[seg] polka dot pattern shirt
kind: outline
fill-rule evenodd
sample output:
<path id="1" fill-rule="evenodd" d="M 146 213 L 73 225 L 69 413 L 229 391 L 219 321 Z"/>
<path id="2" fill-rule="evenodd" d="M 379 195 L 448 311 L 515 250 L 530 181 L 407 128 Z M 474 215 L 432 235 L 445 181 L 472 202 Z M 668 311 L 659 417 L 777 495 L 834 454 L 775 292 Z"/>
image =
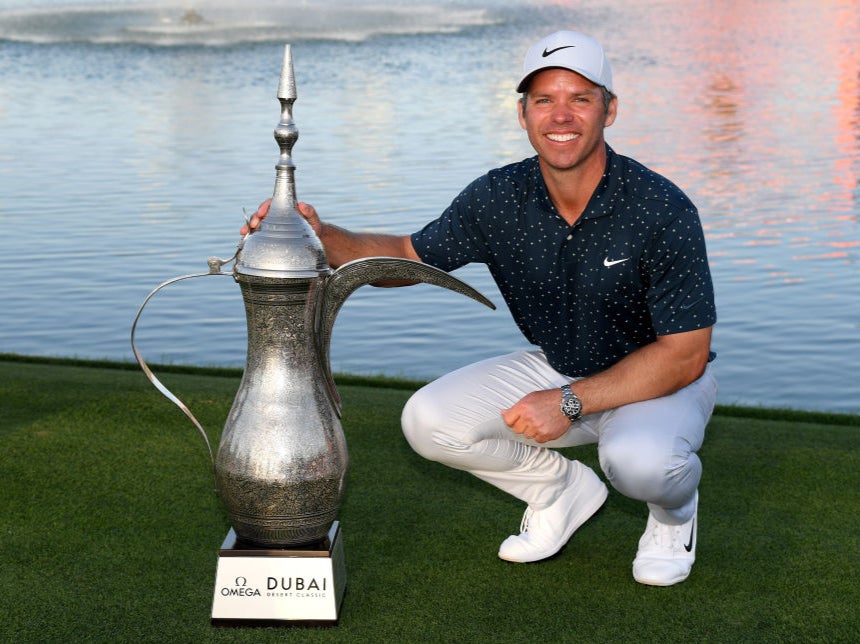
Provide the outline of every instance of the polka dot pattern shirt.
<path id="1" fill-rule="evenodd" d="M 614 153 L 608 145 L 607 170 L 582 215 L 572 227 L 561 217 L 551 201 L 535 157 L 491 171 L 468 186 L 438 218 L 410 237 L 421 260 L 449 272 L 470 262 L 486 263 L 519 327 L 530 342 L 541 347 L 554 369 L 571 377 L 586 376 L 609 367 L 638 348 L 654 341 L 655 337 L 712 326 L 717 319 L 703 232 L 696 207 L 676 185 L 631 159 Z"/>

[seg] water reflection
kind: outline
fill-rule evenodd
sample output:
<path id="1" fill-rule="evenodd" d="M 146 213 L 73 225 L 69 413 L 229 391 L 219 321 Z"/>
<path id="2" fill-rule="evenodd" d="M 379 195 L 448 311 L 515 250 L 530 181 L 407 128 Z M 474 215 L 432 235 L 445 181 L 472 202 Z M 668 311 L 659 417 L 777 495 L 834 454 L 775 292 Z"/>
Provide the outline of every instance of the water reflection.
<path id="1" fill-rule="evenodd" d="M 612 146 L 676 180 L 701 208 L 716 285 L 720 318 L 715 335 L 722 401 L 860 410 L 852 357 L 860 353 L 860 205 L 860 2 L 759 1 L 635 3 L 617 0 L 457 2 L 400 3 L 375 10 L 357 1 L 294 4 L 252 0 L 236 26 L 208 32 L 207 41 L 177 41 L 183 35 L 138 28 L 165 7 L 180 17 L 185 3 L 127 2 L 102 3 L 98 11 L 73 0 L 46 0 L 37 12 L 24 0 L 12 0 L 0 15 L 0 225 L 20 250 L 0 262 L 9 279 L 0 284 L 0 297 L 9 313 L 0 320 L 0 351 L 130 359 L 127 334 L 133 314 L 148 290 L 167 277 L 204 270 L 206 256 L 230 254 L 242 213 L 271 192 L 276 149 L 271 133 L 278 113 L 274 93 L 284 40 L 293 37 L 299 95 L 295 112 L 301 135 L 294 151 L 299 197 L 313 202 L 336 223 L 408 233 L 439 212 L 466 183 L 486 170 L 532 153 L 516 121 L 513 81 L 526 45 L 558 26 L 580 27 L 602 39 L 612 60 L 620 99 L 619 118 L 607 134 Z M 331 349 L 335 369 L 429 377 L 522 342 L 505 311 L 486 313 L 430 290 L 360 290 L 339 316 Z M 183 287 L 175 297 L 165 296 L 140 328 L 146 356 L 160 361 L 242 364 L 244 317 L 234 283 Z M 467 269 L 463 277 L 499 301 L 483 269 Z M 219 18 L 211 0 L 194 4 L 206 21 Z M 22 213 L 35 214 L 39 226 L 21 226 Z"/>
<path id="2" fill-rule="evenodd" d="M 852 267 L 856 261 L 857 230 L 847 226 L 856 224 L 858 109 L 860 94 L 857 82 L 860 50 L 850 43 L 851 24 L 857 25 L 857 7 L 842 7 L 833 13 L 810 10 L 804 3 L 762 3 L 738 2 L 702 5 L 673 48 L 673 59 L 692 58 L 691 68 L 701 70 L 700 110 L 684 114 L 702 135 L 702 171 L 692 191 L 705 201 L 710 241 L 733 240 L 732 244 L 712 243 L 716 265 L 728 258 L 735 269 L 731 278 L 742 282 L 757 278 L 750 269 L 757 265 L 768 278 L 780 278 L 780 283 L 799 284 L 811 277 L 808 261 L 836 261 Z M 678 168 L 681 176 L 698 175 L 698 170 Z M 828 69 L 839 70 L 835 78 L 821 72 Z M 684 130 L 692 138 L 697 132 Z M 829 92 L 831 82 L 837 91 Z"/>

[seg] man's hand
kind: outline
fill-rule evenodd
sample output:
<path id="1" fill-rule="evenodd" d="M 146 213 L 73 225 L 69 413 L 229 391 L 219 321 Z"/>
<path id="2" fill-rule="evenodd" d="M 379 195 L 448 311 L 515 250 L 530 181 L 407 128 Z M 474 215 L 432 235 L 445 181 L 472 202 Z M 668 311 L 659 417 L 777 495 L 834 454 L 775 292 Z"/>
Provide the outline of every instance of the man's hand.
<path id="1" fill-rule="evenodd" d="M 260 204 L 257 210 L 252 215 L 248 221 L 240 230 L 240 234 L 244 236 L 256 230 L 259 226 L 261 222 L 267 215 L 271 202 L 271 197 Z"/>
<path id="2" fill-rule="evenodd" d="M 354 260 L 369 257 L 393 257 L 421 261 L 412 244 L 410 236 L 362 232 L 356 233 L 332 224 L 322 222 L 313 206 L 302 201 L 296 204 L 297 212 L 305 219 L 324 246 L 329 266 L 335 268 Z M 244 236 L 255 231 L 269 212 L 271 204 L 271 198 L 262 203 L 239 232 Z M 415 282 L 402 280 L 389 280 L 374 283 L 375 286 L 404 286 Z"/>
<path id="3" fill-rule="evenodd" d="M 509 409 L 502 410 L 501 413 L 504 421 L 514 433 L 520 434 L 539 443 L 544 443 L 560 437 L 568 430 L 571 424 L 569 419 L 560 410 L 561 396 L 560 389 L 550 389 L 529 393 Z"/>
<path id="4" fill-rule="evenodd" d="M 261 203 L 256 211 L 250 218 L 247 224 L 240 229 L 240 234 L 243 236 L 256 230 L 262 221 L 267 216 L 271 203 L 271 198 Z M 302 217 L 310 224 L 317 236 L 321 235 L 322 224 L 313 206 L 300 201 L 297 205 L 297 210 Z"/>

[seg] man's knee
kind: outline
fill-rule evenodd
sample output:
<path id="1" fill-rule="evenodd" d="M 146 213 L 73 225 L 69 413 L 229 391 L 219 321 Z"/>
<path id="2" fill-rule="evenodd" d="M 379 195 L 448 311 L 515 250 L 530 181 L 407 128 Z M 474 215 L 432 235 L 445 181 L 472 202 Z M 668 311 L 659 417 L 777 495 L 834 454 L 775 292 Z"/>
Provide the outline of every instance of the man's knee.
<path id="1" fill-rule="evenodd" d="M 433 432 L 441 422 L 438 403 L 424 389 L 420 389 L 412 395 L 405 405 L 401 415 L 401 424 L 403 433 L 407 441 L 414 451 L 424 457 L 432 460 L 436 459 L 437 446 L 433 439 Z"/>
<path id="2" fill-rule="evenodd" d="M 625 496 L 669 507 L 684 503 L 697 486 L 701 475 L 701 463 L 686 441 L 680 438 L 662 442 L 644 435 L 642 441 L 633 439 L 609 441 L 599 447 L 599 458 L 601 467 L 612 485 Z"/>
<path id="3" fill-rule="evenodd" d="M 449 405 L 444 404 L 430 387 L 425 387 L 415 393 L 407 402 L 402 411 L 401 422 L 403 433 L 407 441 L 414 451 L 426 459 L 443 463 L 455 467 L 461 467 L 464 458 L 468 459 L 475 440 L 468 436 L 470 424 L 463 417 L 452 415 Z"/>

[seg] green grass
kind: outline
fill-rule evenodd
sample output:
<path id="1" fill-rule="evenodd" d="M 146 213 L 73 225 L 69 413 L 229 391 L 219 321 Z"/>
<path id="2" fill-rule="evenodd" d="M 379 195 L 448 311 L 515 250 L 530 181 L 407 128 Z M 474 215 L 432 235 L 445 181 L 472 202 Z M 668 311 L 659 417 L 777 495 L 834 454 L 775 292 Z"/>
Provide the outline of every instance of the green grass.
<path id="1" fill-rule="evenodd" d="M 203 442 L 189 421 L 130 365 L 26 359 L 0 355 L 0 641 L 17 642 L 336 642 L 797 641 L 850 642 L 860 636 L 860 449 L 859 417 L 721 407 L 711 423 L 703 450 L 698 559 L 690 579 L 672 588 L 649 588 L 633 582 L 629 568 L 647 515 L 644 506 L 612 492 L 606 506 L 552 560 L 528 565 L 505 564 L 495 556 L 499 542 L 518 527 L 522 505 L 467 475 L 424 460 L 412 453 L 399 431 L 399 412 L 415 383 L 339 377 L 351 466 L 341 515 L 349 582 L 338 626 L 330 628 L 212 628 L 209 623 L 217 552 L 229 526 L 214 494 L 210 468 Z M 236 370 L 164 369 L 158 376 L 192 408 L 215 442 L 239 382 Z M 564 450 L 596 468 L 594 447 Z"/>

